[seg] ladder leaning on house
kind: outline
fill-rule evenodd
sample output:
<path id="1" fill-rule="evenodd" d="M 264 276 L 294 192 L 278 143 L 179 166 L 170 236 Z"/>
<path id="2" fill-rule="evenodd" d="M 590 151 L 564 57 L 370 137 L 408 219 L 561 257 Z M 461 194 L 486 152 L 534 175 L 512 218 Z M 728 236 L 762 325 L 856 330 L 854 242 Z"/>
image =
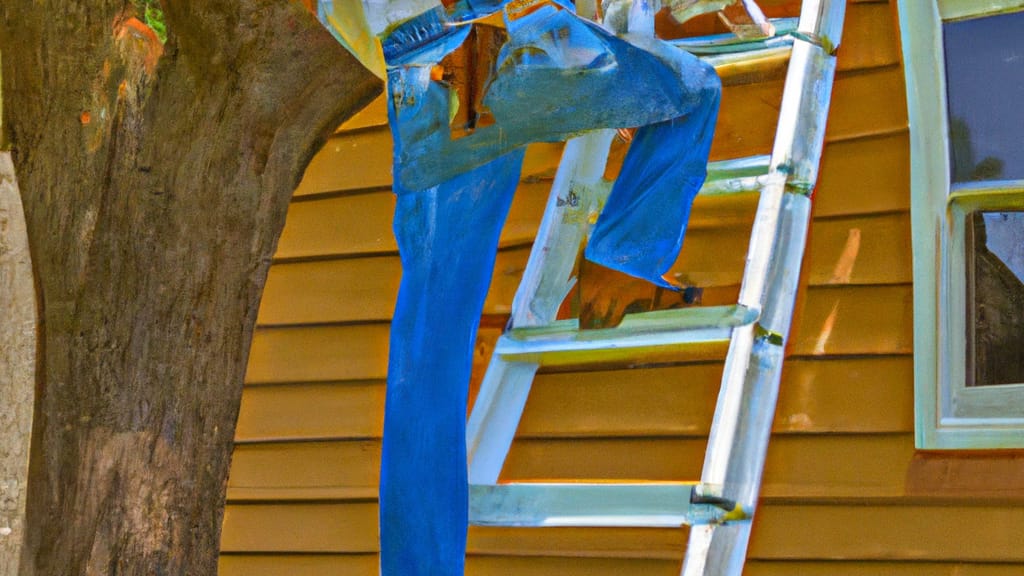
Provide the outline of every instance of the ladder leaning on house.
<path id="1" fill-rule="evenodd" d="M 738 302 L 734 305 L 628 314 L 617 328 L 579 331 L 577 319 L 555 320 L 558 307 L 573 285 L 572 270 L 590 218 L 596 210 L 612 131 L 598 131 L 567 142 L 532 253 L 512 306 L 510 329 L 499 339 L 468 423 L 470 522 L 482 526 L 609 526 L 664 527 L 692 525 L 682 575 L 738 576 L 742 571 L 765 460 L 808 229 L 812 195 L 818 171 L 845 8 L 845 0 L 804 0 L 798 22 L 779 21 L 775 38 L 750 42 L 724 36 L 680 41 L 680 46 L 701 55 L 716 66 L 745 66 L 789 52 L 789 62 L 772 155 L 711 163 L 701 195 L 760 191 Z M 535 374 L 541 366 L 641 360 L 668 351 L 686 352 L 728 340 L 729 345 L 701 477 L 698 482 L 607 483 L 497 483 L 517 427 Z"/>

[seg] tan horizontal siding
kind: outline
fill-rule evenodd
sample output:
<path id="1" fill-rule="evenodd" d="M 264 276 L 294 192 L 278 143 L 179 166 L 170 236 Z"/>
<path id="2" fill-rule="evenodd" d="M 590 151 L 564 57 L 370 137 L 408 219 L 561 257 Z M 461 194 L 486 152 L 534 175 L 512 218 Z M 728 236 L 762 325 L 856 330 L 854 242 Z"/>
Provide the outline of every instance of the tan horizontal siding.
<path id="1" fill-rule="evenodd" d="M 887 561 L 832 561 L 822 562 L 768 561 L 755 560 L 747 562 L 743 576 L 1018 576 L 1021 572 L 1020 564 L 1011 564 L 950 562 L 906 561 L 901 562 Z"/>
<path id="2" fill-rule="evenodd" d="M 378 576 L 378 559 L 376 554 L 366 553 L 364 554 L 307 555 L 269 555 L 222 554 L 219 563 L 218 576 Z"/>
<path id="3" fill-rule="evenodd" d="M 814 562 L 753 560 L 746 564 L 744 576 L 1019 576 L 1020 566 L 1011 564 L 977 564 L 954 562 L 860 562 L 842 561 Z M 679 576 L 679 562 L 672 560 L 589 558 L 470 556 L 467 560 L 467 576 L 545 576 L 552 573 L 567 576 Z M 230 554 L 221 556 L 219 575 L 224 576 L 377 576 L 377 556 L 371 554 L 306 555 L 285 555 L 275 556 Z"/>
<path id="4" fill-rule="evenodd" d="M 869 3 L 848 3 L 842 42 L 837 55 L 837 68 L 841 71 L 877 67 L 900 63 L 900 50 L 899 37 L 894 14 L 886 1 Z"/>
<path id="5" fill-rule="evenodd" d="M 975 493 L 990 499 L 996 496 L 1016 505 L 1024 503 L 1024 483 L 1021 462 L 999 456 L 956 471 L 1001 484 L 984 487 L 980 479 L 972 484 L 953 479 L 948 487 L 924 485 L 917 477 L 930 465 L 915 458 L 912 433 L 881 434 L 874 432 L 866 434 L 812 433 L 776 434 L 770 444 L 762 497 L 790 502 L 800 499 L 861 502 L 907 498 L 914 502 L 944 501 L 951 506 L 970 504 Z M 380 440 L 358 441 L 281 442 L 239 445 L 229 488 L 229 500 L 270 502 L 322 498 L 334 500 L 374 500 L 380 454 Z M 647 437 L 603 438 L 518 438 L 515 443 L 502 474 L 505 480 L 607 479 L 673 481 L 699 478 L 706 440 L 702 437 Z"/>
<path id="6" fill-rule="evenodd" d="M 387 360 L 387 342 L 389 326 L 385 324 L 338 325 L 295 328 L 260 329 L 254 334 L 246 377 L 246 383 L 308 382 L 348 380 L 382 379 L 386 376 Z"/>
<path id="7" fill-rule="evenodd" d="M 910 210 L 909 187 L 909 134 L 905 127 L 894 132 L 883 133 L 876 136 L 830 143 L 825 149 L 820 170 L 819 183 L 814 196 L 814 217 L 833 216 Z"/>
<path id="8" fill-rule="evenodd" d="M 913 505 L 887 504 L 848 505 L 841 502 L 825 504 L 777 504 L 770 501 L 760 506 L 750 549 L 751 560 L 869 560 L 947 562 L 1024 562 L 1024 549 L 1018 545 L 1024 514 L 1024 507 Z M 285 504 L 229 505 L 225 516 L 223 549 L 228 552 L 330 552 L 363 553 L 376 551 L 376 504 L 295 503 Z M 584 530 L 560 529 L 472 528 L 468 542 L 470 554 L 549 557 L 626 558 L 679 560 L 684 545 L 687 529 L 626 529 L 604 528 Z"/>
<path id="9" fill-rule="evenodd" d="M 604 558 L 589 558 L 470 556 L 467 560 L 466 575 L 471 576 L 545 576 L 551 574 L 567 576 L 678 576 L 680 562 L 673 560 Z M 284 555 L 271 557 L 246 555 L 226 555 L 221 558 L 219 575 L 227 576 L 377 576 L 377 555 L 365 554 L 339 554 L 335 555 Z"/>
<path id="10" fill-rule="evenodd" d="M 236 447 L 229 484 L 229 500 L 251 497 L 257 492 L 264 499 L 275 499 L 273 490 L 283 494 L 291 491 L 295 494 L 312 491 L 344 490 L 344 497 L 375 496 L 380 458 L 380 441 L 368 441 L 348 441 L 242 444 Z"/>
<path id="11" fill-rule="evenodd" d="M 262 325 L 390 320 L 398 288 L 401 266 L 398 256 L 375 257 L 280 263 L 272 268 L 265 288 L 258 321 Z M 811 285 L 908 283 L 911 279 L 909 214 L 896 213 L 870 217 L 837 218 L 816 222 L 809 243 L 806 265 L 809 270 L 808 280 Z M 734 226 L 689 230 L 683 251 L 672 269 L 683 284 L 705 287 L 738 285 L 741 280 L 751 222 L 744 222 Z M 507 314 L 529 255 L 529 246 L 499 251 L 490 291 L 484 307 L 484 314 Z M 639 291 L 650 290 L 645 283 L 638 283 Z"/>
<path id="12" fill-rule="evenodd" d="M 524 438 L 552 437 L 675 436 L 707 433 L 712 416 L 722 365 L 718 362 L 672 366 L 591 372 L 543 373 L 537 377 L 518 434 Z M 786 364 L 775 423 L 776 433 L 826 433 L 908 432 L 912 430 L 912 361 L 909 355 L 859 358 L 793 359 Z M 380 438 L 384 390 L 382 381 L 309 383 L 248 387 L 243 398 L 236 437 L 239 442 L 345 438 L 357 439 Z"/>
<path id="13" fill-rule="evenodd" d="M 550 373 L 538 375 L 518 431 L 520 438 L 576 438 L 587 437 L 699 435 L 708 433 L 717 395 L 722 363 L 705 363 L 678 366 L 592 372 Z M 912 362 L 909 356 L 791 360 L 785 367 L 775 423 L 775 433 L 829 433 L 906 432 L 912 431 Z"/>
<path id="14" fill-rule="evenodd" d="M 797 316 L 787 349 L 791 355 L 812 356 L 870 354 L 906 354 L 912 351 L 912 291 L 910 285 L 838 286 L 811 287 L 798 304 Z M 248 383 L 269 383 L 380 379 L 386 375 L 388 325 L 384 323 L 367 324 L 306 326 L 261 329 L 255 334 L 247 375 Z M 489 353 L 486 349 L 494 341 L 496 329 L 483 327 L 478 353 L 483 356 Z"/>
<path id="15" fill-rule="evenodd" d="M 244 442 L 281 439 L 362 438 L 380 437 L 384 402 L 384 382 L 379 380 L 349 382 L 303 383 L 279 385 L 250 386 L 244 391 L 236 432 L 236 441 Z"/>
<path id="16" fill-rule="evenodd" d="M 391 136 L 387 127 L 382 126 L 353 132 L 338 134 L 329 139 L 322 149 L 314 156 L 306 170 L 303 178 L 294 193 L 295 197 L 317 194 L 382 187 L 389 187 L 392 181 L 391 172 Z"/>
<path id="17" fill-rule="evenodd" d="M 766 505 L 761 507 L 750 546 L 749 557 L 781 559 L 847 559 L 998 562 L 1024 562 L 1024 547 L 1020 547 L 1020 535 L 1024 525 L 1024 506 L 1007 506 L 883 505 L 823 505 L 795 504 L 791 505 Z"/>
<path id="18" fill-rule="evenodd" d="M 821 172 L 820 184 L 815 196 L 815 217 L 845 216 L 909 210 L 908 180 L 909 148 L 906 130 L 876 137 L 837 142 L 826 147 Z M 394 195 L 386 190 L 367 194 L 321 197 L 291 204 L 276 256 L 280 259 L 312 258 L 366 254 L 398 253 L 391 230 Z M 523 183 L 517 191 L 510 214 L 502 235 L 502 243 L 507 246 L 528 243 L 533 238 L 546 202 L 550 181 Z M 690 223 L 691 231 L 749 222 L 756 203 L 754 195 L 742 197 L 701 197 L 696 201 Z"/>
<path id="19" fill-rule="evenodd" d="M 292 203 L 275 258 L 279 259 L 311 258 L 327 256 L 349 256 L 363 254 L 397 253 L 397 245 L 392 234 L 392 220 L 395 204 L 394 194 L 389 190 L 354 195 L 330 196 Z M 531 242 L 534 237 L 547 200 L 550 182 L 523 183 L 518 189 L 501 237 L 501 245 L 506 246 Z"/>

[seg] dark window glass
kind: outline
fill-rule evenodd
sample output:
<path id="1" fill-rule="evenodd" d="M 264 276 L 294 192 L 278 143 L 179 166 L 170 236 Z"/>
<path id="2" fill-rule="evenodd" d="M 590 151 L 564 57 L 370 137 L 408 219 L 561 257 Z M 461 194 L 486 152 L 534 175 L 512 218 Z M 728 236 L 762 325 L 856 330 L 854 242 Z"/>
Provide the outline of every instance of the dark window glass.
<path id="1" fill-rule="evenodd" d="M 950 150 L 953 182 L 1024 179 L 1024 56 L 1024 11 L 945 24 L 943 28 L 950 127 Z"/>
<path id="2" fill-rule="evenodd" d="M 968 217 L 967 246 L 968 279 L 967 366 L 967 386 L 979 386 L 1024 383 L 1024 211 L 994 211 L 990 212 L 974 212 Z"/>

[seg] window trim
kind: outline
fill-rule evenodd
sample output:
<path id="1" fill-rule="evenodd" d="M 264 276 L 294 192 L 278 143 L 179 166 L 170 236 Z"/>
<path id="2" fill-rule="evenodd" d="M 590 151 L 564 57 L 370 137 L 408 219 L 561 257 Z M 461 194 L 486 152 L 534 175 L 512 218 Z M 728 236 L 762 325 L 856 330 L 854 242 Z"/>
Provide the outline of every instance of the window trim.
<path id="1" fill-rule="evenodd" d="M 966 269 L 963 232 L 966 214 L 975 209 L 1024 207 L 1024 181 L 971 183 L 951 185 L 945 72 L 942 33 L 942 21 L 1002 13 L 1024 8 L 1024 0 L 897 0 L 902 41 L 910 127 L 912 232 L 914 294 L 915 442 L 919 449 L 979 449 L 1024 448 L 1024 384 L 967 389 L 966 383 L 965 336 L 945 338 L 941 335 L 966 335 Z M 998 401 L 1021 407 L 1019 418 L 981 413 Z M 954 406 L 962 413 L 953 415 Z"/>
<path id="2" fill-rule="evenodd" d="M 937 0 L 939 13 L 943 21 L 947 21 L 985 15 L 993 15 L 1003 12 L 1009 12 L 1024 7 L 1024 0 Z M 901 0 L 901 4 L 905 3 Z"/>

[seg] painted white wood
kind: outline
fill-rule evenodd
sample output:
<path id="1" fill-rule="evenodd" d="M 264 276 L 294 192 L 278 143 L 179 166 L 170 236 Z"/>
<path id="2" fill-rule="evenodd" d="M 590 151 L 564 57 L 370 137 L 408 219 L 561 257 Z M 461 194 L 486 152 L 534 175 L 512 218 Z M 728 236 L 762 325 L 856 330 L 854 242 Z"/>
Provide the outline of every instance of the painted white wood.
<path id="1" fill-rule="evenodd" d="M 915 443 L 921 449 L 983 449 L 1024 447 L 1024 423 L 1007 417 L 1007 411 L 985 408 L 995 405 L 1024 406 L 1024 395 L 1015 397 L 1013 388 L 967 390 L 965 383 L 965 272 L 963 241 L 963 218 L 969 206 L 1020 208 L 1020 190 L 1024 189 L 1020 182 L 994 182 L 951 186 L 950 179 L 947 105 L 942 22 L 947 19 L 993 13 L 1024 7 L 1023 1 L 983 0 L 898 0 L 910 129 L 913 272 L 914 291 Z M 958 415 L 953 406 L 959 406 L 967 411 Z"/>
<path id="2" fill-rule="evenodd" d="M 1012 11 L 1024 8 L 1024 0 L 938 0 L 938 9 L 943 20 L 953 20 Z M 926 0 L 920 3 L 928 3 Z"/>

